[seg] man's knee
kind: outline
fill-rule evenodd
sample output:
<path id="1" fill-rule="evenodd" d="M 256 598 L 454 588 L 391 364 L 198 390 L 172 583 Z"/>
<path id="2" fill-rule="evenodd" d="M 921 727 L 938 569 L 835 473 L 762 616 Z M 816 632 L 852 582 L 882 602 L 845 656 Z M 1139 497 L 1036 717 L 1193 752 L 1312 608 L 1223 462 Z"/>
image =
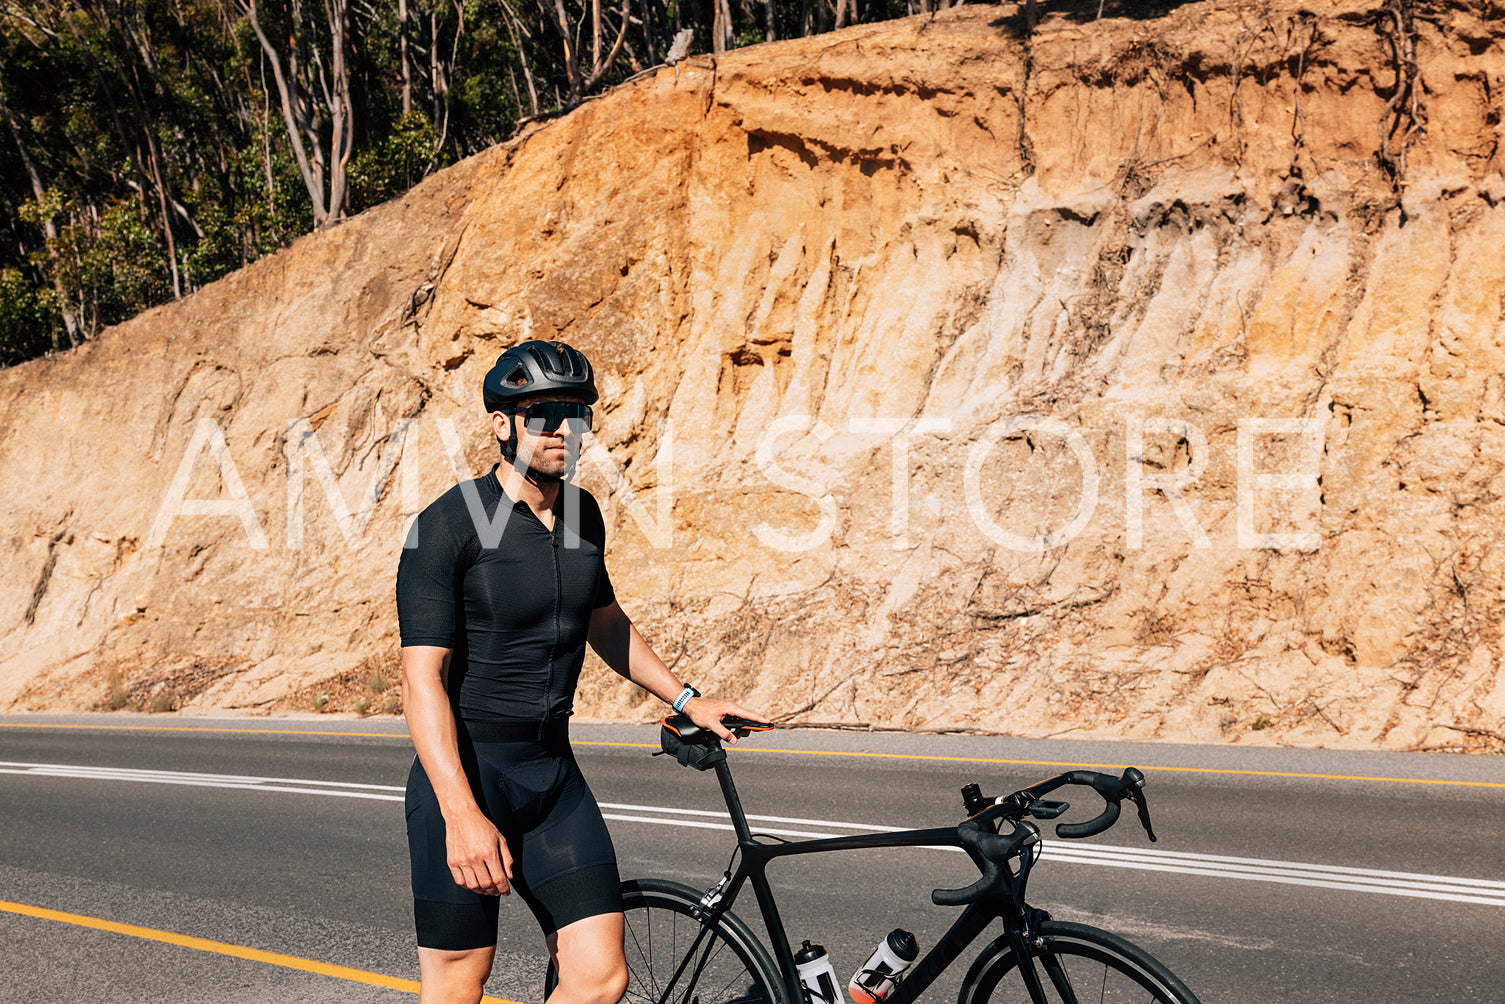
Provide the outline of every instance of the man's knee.
<path id="1" fill-rule="evenodd" d="M 568 1004 L 617 1004 L 625 993 L 628 982 L 628 973 L 622 949 L 622 914 L 611 914 L 589 918 L 567 927 L 550 938 L 550 945 L 560 977 L 559 1000 Z"/>
<path id="2" fill-rule="evenodd" d="M 495 948 L 488 947 L 462 951 L 451 951 L 423 948 L 419 948 L 421 983 L 420 1004 L 477 1004 L 483 996 L 484 985 L 491 971 Z"/>
<path id="3" fill-rule="evenodd" d="M 562 979 L 558 991 L 561 997 L 571 1004 L 618 1004 L 627 989 L 628 975 L 625 965 L 618 968 L 594 968 L 588 971 L 577 971 L 572 979 Z"/>
<path id="4" fill-rule="evenodd" d="M 615 965 L 603 967 L 598 976 L 596 999 L 590 1004 L 616 1004 L 622 999 L 628 984 L 628 972 L 624 961 L 618 956 Z"/>

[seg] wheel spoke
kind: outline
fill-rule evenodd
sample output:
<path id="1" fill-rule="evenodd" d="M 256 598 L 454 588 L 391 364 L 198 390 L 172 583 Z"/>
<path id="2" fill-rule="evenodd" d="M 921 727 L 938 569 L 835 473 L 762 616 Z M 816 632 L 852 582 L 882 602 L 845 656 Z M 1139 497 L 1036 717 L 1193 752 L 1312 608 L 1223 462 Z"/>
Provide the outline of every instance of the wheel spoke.
<path id="1" fill-rule="evenodd" d="M 1048 921 L 1040 926 L 1041 942 L 1032 950 L 1033 960 L 1046 970 L 1049 986 L 1044 988 L 1050 1004 L 1198 1004 L 1196 996 L 1160 963 L 1135 946 L 1111 934 L 1078 924 Z M 970 975 L 961 997 L 962 1004 L 1026 1004 L 1034 999 L 1026 985 L 1027 973 L 1021 970 L 1012 950 L 1000 939 L 993 947 L 987 964 Z"/>
<path id="2" fill-rule="evenodd" d="M 713 928 L 707 929 L 694 914 L 697 898 L 688 889 L 664 888 L 672 883 L 630 883 L 624 886 L 624 946 L 629 972 L 629 985 L 624 1000 L 632 1004 L 781 1004 L 774 965 L 740 921 L 724 915 Z"/>

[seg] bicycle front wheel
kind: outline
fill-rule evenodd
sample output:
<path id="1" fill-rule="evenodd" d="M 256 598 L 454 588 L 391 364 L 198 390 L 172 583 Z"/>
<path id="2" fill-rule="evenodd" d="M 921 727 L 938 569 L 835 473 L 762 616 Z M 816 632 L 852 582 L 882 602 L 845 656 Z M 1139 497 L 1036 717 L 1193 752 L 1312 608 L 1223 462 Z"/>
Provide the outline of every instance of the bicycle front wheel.
<path id="1" fill-rule="evenodd" d="M 1046 921 L 1039 926 L 1040 946 L 1032 953 L 1035 970 L 1044 989 L 1047 1004 L 1200 1004 L 1195 995 L 1160 962 L 1130 943 L 1106 931 L 1075 923 Z M 1007 938 L 999 938 L 990 945 L 970 968 L 959 996 L 959 1004 L 1028 1004 L 1032 999 Z"/>
<path id="2" fill-rule="evenodd" d="M 688 886 L 666 880 L 647 879 L 622 882 L 624 916 L 624 951 L 629 977 L 622 1004 L 784 1004 L 781 979 L 771 956 L 743 921 L 731 913 L 725 913 L 708 930 L 695 915 L 702 893 Z M 558 980 L 551 964 L 546 980 L 546 994 L 552 991 Z"/>

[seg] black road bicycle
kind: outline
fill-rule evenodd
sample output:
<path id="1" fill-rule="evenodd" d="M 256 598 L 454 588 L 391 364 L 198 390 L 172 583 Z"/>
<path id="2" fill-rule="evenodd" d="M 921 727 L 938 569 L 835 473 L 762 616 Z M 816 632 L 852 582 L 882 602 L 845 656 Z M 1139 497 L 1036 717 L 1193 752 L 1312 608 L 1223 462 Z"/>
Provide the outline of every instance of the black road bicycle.
<path id="1" fill-rule="evenodd" d="M 932 891 L 935 905 L 966 907 L 936 945 L 906 972 L 882 1004 L 911 1004 L 997 920 L 1004 932 L 986 943 L 966 974 L 957 1004 L 1128 1004 L 1200 1004 L 1194 994 L 1161 963 L 1117 935 L 1081 924 L 1056 921 L 1024 901 L 1027 879 L 1040 851 L 1040 829 L 1024 818 L 1055 819 L 1070 805 L 1043 797 L 1067 785 L 1089 786 L 1106 800 L 1103 812 L 1087 822 L 1057 824 L 1058 837 L 1081 838 L 1102 832 L 1117 822 L 1123 798 L 1133 802 L 1150 841 L 1154 841 L 1140 771 L 1130 767 L 1119 776 L 1084 770 L 1071 770 L 1003 797 L 984 797 L 975 783 L 961 789 L 967 817 L 959 826 L 784 842 L 761 842 L 750 829 L 719 739 L 680 714 L 662 720 L 661 749 L 684 765 L 716 773 L 737 838 L 736 868 L 705 893 L 673 881 L 650 879 L 623 882 L 625 945 L 630 981 L 623 1001 L 632 1004 L 824 1004 L 803 987 L 766 872 L 769 861 L 790 855 L 889 847 L 949 846 L 962 848 L 983 873 L 970 887 Z M 772 954 L 730 907 L 744 887 L 750 884 L 768 934 Z M 729 717 L 723 723 L 740 737 L 769 726 Z M 556 980 L 550 970 L 547 990 Z"/>

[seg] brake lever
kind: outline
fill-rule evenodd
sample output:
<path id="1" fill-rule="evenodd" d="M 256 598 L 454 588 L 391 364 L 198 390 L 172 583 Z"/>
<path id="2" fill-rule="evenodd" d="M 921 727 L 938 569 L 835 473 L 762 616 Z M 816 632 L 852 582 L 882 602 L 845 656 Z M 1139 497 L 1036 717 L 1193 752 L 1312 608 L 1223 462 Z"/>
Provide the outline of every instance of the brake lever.
<path id="1" fill-rule="evenodd" d="M 1157 838 L 1152 827 L 1147 804 L 1142 792 L 1136 790 L 1128 796 L 1136 803 L 1139 819 L 1150 841 L 1157 842 Z"/>
<path id="2" fill-rule="evenodd" d="M 1124 794 L 1135 803 L 1139 819 L 1150 841 L 1157 842 L 1157 838 L 1153 830 L 1149 814 L 1147 802 L 1143 789 L 1145 780 L 1142 773 L 1134 768 L 1130 768 L 1125 771 L 1123 780 L 1130 783 Z"/>

